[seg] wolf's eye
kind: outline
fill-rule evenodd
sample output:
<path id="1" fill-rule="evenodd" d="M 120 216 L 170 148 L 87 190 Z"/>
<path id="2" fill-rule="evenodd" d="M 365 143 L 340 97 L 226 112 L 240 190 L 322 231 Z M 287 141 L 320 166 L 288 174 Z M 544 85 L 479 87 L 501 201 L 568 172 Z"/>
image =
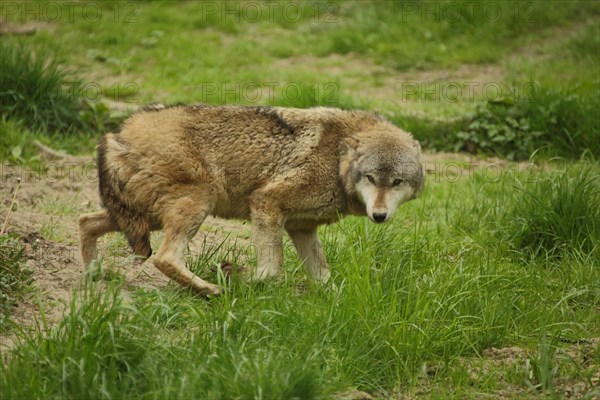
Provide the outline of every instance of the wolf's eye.
<path id="1" fill-rule="evenodd" d="M 401 184 L 404 181 L 401 179 L 395 179 L 392 183 L 393 186 L 397 186 Z"/>
<path id="2" fill-rule="evenodd" d="M 366 175 L 366 176 L 370 183 L 375 184 L 375 180 L 374 180 L 373 176 L 369 175 Z"/>

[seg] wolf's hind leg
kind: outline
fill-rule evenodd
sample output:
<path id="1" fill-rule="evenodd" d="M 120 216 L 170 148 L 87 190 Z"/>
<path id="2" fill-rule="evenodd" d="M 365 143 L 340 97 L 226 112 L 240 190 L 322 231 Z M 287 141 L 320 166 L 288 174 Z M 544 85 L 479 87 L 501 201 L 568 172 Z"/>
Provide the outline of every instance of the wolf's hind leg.
<path id="1" fill-rule="evenodd" d="M 97 258 L 97 239 L 108 232 L 118 231 L 119 227 L 106 210 L 103 210 L 91 213 L 80 216 L 79 223 L 80 248 L 84 267 L 87 267 L 91 261 Z"/>
<path id="2" fill-rule="evenodd" d="M 191 196 L 177 199 L 168 206 L 168 210 L 163 217 L 165 237 L 155 257 L 151 260 L 156 267 L 168 277 L 185 286 L 189 287 L 201 295 L 217 295 L 221 292 L 218 286 L 205 281 L 191 272 L 186 266 L 184 254 L 189 242 L 196 233 L 207 215 L 212 209 L 214 202 L 210 196 Z"/>
<path id="3" fill-rule="evenodd" d="M 317 231 L 316 229 L 304 230 L 294 230 L 288 229 L 288 233 L 290 236 L 296 249 L 300 259 L 302 260 L 306 271 L 311 277 L 321 282 L 326 283 L 330 277 L 330 272 L 318 238 Z"/>

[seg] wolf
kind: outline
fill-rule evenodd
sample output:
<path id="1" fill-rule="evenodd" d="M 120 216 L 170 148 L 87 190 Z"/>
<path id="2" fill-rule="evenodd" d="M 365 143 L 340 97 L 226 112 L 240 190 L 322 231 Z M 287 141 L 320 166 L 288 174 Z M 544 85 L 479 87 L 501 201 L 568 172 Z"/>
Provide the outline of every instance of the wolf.
<path id="1" fill-rule="evenodd" d="M 249 278 L 258 280 L 278 275 L 283 261 L 283 230 L 288 233 L 308 274 L 320 282 L 327 282 L 331 275 L 317 236 L 317 226 L 332 223 L 347 215 L 366 216 L 375 223 L 389 221 L 399 205 L 417 197 L 425 185 L 419 142 L 379 114 L 365 111 L 320 107 L 304 109 L 273 107 L 180 105 L 147 107 L 130 116 L 123 124 L 120 133 L 104 135 L 97 148 L 97 162 L 102 210 L 79 216 L 80 245 L 84 266 L 97 257 L 97 239 L 108 232 L 119 231 L 124 233 L 135 254 L 144 260 L 151 256 L 150 231 L 162 229 L 165 237 L 157 253 L 150 261 L 168 277 L 206 296 L 218 295 L 221 289 L 192 273 L 186 266 L 184 254 L 189 242 L 208 215 L 251 221 L 251 239 L 256 258 L 256 267 L 249 270 Z"/>

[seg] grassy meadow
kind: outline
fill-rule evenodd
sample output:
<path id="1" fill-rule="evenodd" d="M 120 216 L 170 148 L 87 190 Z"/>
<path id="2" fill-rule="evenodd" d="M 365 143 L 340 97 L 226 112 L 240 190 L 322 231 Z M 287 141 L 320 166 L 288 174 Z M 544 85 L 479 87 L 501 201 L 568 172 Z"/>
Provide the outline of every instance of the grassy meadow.
<path id="1" fill-rule="evenodd" d="M 242 260 L 246 245 L 225 240 L 204 250 L 205 257 L 189 256 L 187 265 L 200 276 L 227 286 L 222 297 L 202 300 L 173 284 L 165 288 L 131 290 L 121 274 L 82 274 L 63 318 L 54 325 L 46 320 L 43 306 L 31 330 L 10 322 L 11 306 L 39 288 L 24 264 L 23 246 L 14 233 L 0 236 L 0 330 L 16 336 L 17 345 L 0 351 L 0 399 L 68 398 L 221 399 L 460 399 L 599 398 L 600 392 L 600 169 L 600 4 L 595 1 L 482 1 L 223 2 L 204 1 L 56 2 L 0 2 L 0 22 L 5 26 L 35 26 L 35 34 L 0 36 L 0 160 L 4 163 L 45 168 L 36 141 L 74 156 L 91 156 L 100 133 L 114 129 L 137 107 L 150 102 L 342 107 L 376 109 L 420 140 L 426 154 L 441 152 L 428 160 L 426 187 L 420 198 L 403 206 L 391 222 L 381 226 L 353 216 L 319 231 L 336 287 L 322 287 L 307 279 L 287 237 L 283 277 L 260 285 L 227 280 L 213 269 L 224 260 Z M 9 199 L 0 208 L 0 229 L 9 211 L 18 222 L 19 205 Z M 126 253 L 125 241 L 116 234 L 106 239 L 115 254 Z M 74 208 L 59 202 L 51 205 L 65 218 L 77 218 Z M 60 242 L 62 237 L 42 231 L 46 239 Z"/>

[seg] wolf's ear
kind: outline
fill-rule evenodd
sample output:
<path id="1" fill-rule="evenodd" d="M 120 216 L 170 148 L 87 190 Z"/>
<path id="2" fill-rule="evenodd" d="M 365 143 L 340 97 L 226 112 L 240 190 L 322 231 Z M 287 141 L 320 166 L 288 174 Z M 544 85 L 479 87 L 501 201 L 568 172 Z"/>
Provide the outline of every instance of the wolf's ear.
<path id="1" fill-rule="evenodd" d="M 344 138 L 344 141 L 349 150 L 353 150 L 355 151 L 358 147 L 360 143 L 357 138 L 351 137 L 348 137 Z"/>

